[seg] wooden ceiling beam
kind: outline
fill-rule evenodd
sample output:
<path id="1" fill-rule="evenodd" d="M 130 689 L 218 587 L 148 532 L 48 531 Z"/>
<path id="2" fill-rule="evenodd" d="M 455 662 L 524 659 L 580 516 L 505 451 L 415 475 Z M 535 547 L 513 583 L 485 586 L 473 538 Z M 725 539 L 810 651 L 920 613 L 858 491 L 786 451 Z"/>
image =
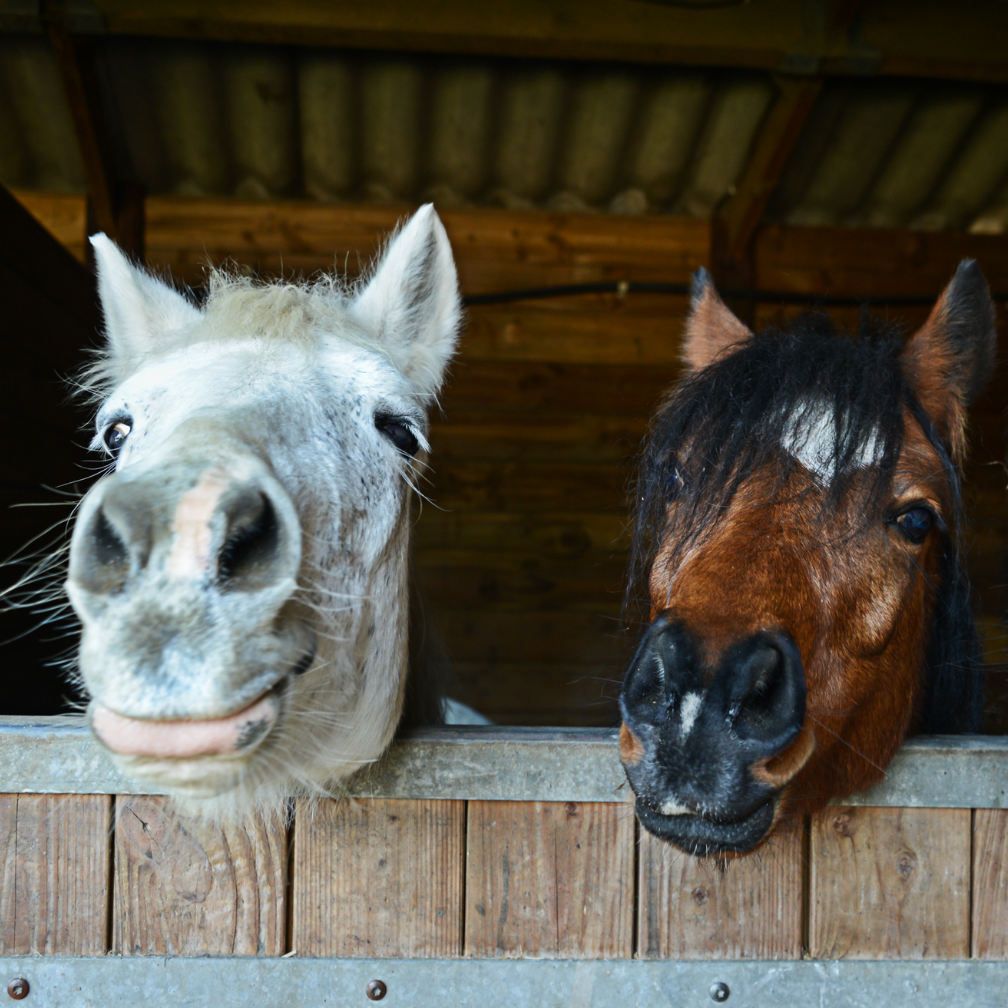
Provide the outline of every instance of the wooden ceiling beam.
<path id="1" fill-rule="evenodd" d="M 757 134 L 747 163 L 733 193 L 717 211 L 723 227 L 723 253 L 737 260 L 743 255 L 763 217 L 764 212 L 822 88 L 823 78 L 783 78 L 778 80 L 778 93 Z"/>
<path id="2" fill-rule="evenodd" d="M 138 186 L 122 183 L 116 175 L 110 139 L 98 97 L 91 63 L 77 39 L 70 34 L 61 4 L 44 1 L 40 6 L 42 21 L 52 47 L 76 135 L 88 185 L 88 232 L 104 231 L 132 256 L 143 258 L 143 195 Z"/>
<path id="3" fill-rule="evenodd" d="M 375 49 L 749 68 L 810 74 L 874 73 L 1008 82 L 1008 20 L 1002 0 L 961 0 L 951 11 L 946 0 L 874 0 L 841 34 L 831 30 L 851 0 L 765 0 L 699 9 L 652 0 L 505 0 L 491 4 L 447 3 L 442 0 L 370 0 L 364 3 L 335 3 L 327 0 L 130 0 L 57 0 L 74 31 Z M 5 4 L 0 0 L 0 26 L 24 30 L 33 21 L 23 2 Z"/>

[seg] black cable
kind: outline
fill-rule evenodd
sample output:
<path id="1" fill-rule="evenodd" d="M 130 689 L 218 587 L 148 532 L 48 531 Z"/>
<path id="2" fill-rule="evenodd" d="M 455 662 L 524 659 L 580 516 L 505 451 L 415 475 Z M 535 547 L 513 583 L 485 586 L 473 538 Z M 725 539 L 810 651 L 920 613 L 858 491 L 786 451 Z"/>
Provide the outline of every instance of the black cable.
<path id="1" fill-rule="evenodd" d="M 604 293 L 623 295 L 633 292 L 688 296 L 690 292 L 690 283 L 637 282 L 633 281 L 604 281 L 592 283 L 560 285 L 471 295 L 463 297 L 464 305 L 471 306 L 507 303 L 516 301 Z M 764 303 L 771 302 L 792 305 L 812 305 L 826 307 L 856 307 L 881 305 L 902 306 L 926 306 L 934 303 L 938 295 L 901 295 L 884 297 L 834 295 L 816 295 L 803 293 L 743 288 L 719 288 L 720 295 L 729 299 L 748 300 Z M 1008 302 L 1008 294 L 1000 293 L 991 295 L 996 302 Z"/>

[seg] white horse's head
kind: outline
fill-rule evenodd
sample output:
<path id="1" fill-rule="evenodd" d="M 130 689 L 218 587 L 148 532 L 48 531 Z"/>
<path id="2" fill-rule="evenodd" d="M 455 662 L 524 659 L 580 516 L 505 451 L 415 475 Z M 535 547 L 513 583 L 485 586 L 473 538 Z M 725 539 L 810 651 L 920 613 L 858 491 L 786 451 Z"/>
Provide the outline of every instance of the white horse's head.
<path id="1" fill-rule="evenodd" d="M 456 274 L 447 236 L 431 205 L 421 209 L 391 242 L 368 282 L 348 293 L 334 281 L 305 286 L 215 276 L 206 305 L 201 310 L 167 285 L 131 265 L 104 235 L 93 237 L 108 349 L 95 369 L 102 395 L 94 444 L 115 458 L 115 471 L 98 482 L 82 502 L 73 535 L 67 589 L 84 627 L 79 658 L 93 730 L 126 774 L 215 814 L 258 808 L 294 791 L 316 792 L 382 754 L 402 714 L 407 667 L 407 555 L 411 497 L 427 448 L 428 412 L 456 343 L 461 311 Z"/>

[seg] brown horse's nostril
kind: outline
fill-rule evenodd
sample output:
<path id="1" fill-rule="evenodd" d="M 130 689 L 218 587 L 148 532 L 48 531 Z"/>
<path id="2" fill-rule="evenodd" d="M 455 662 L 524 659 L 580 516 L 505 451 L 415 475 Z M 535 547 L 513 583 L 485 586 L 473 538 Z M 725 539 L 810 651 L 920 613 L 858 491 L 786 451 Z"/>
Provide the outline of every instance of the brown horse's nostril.
<path id="1" fill-rule="evenodd" d="M 254 590 L 273 580 L 273 568 L 279 556 L 281 534 L 279 520 L 273 505 L 265 493 L 256 488 L 244 488 L 237 493 L 227 496 L 221 504 L 227 519 L 227 534 L 217 559 L 217 582 L 223 588 L 237 590 Z"/>
<path id="2" fill-rule="evenodd" d="M 804 719 L 806 692 L 801 659 L 796 646 L 788 634 L 760 634 L 743 643 L 726 664 L 728 713 L 739 739 L 754 743 L 769 755 L 789 745 L 797 735 Z"/>

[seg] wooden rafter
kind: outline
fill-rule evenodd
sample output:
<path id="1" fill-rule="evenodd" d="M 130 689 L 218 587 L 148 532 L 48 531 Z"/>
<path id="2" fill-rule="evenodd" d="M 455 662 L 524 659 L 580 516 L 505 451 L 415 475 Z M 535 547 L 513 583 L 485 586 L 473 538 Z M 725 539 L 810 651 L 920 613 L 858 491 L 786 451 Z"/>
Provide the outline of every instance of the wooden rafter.
<path id="1" fill-rule="evenodd" d="M 753 237 L 769 201 L 822 88 L 822 78 L 784 78 L 778 81 L 778 95 L 767 114 L 755 140 L 749 159 L 732 195 L 717 213 L 723 223 L 723 254 L 735 259 L 741 258 Z"/>
<path id="2" fill-rule="evenodd" d="M 89 62 L 82 58 L 77 42 L 69 31 L 60 5 L 45 1 L 41 6 L 43 22 L 51 44 L 63 86 L 87 178 L 89 199 L 89 231 L 105 231 L 133 256 L 143 257 L 143 234 L 142 195 L 135 186 L 125 185 L 118 180 L 114 167 L 109 136 L 97 97 Z"/>
<path id="3" fill-rule="evenodd" d="M 506 0 L 492 4 L 445 3 L 441 0 L 375 0 L 353 4 L 316 0 L 277 3 L 273 0 L 92 0 L 82 21 L 78 5 L 65 5 L 77 31 L 101 29 L 110 33 L 365 48 L 753 68 L 828 74 L 874 73 L 1008 82 L 1008 24 L 1002 0 L 962 0 L 951 15 L 946 0 L 880 0 L 864 6 L 854 31 L 835 32 L 830 26 L 851 6 L 850 0 L 766 0 L 700 9 L 643 0 Z M 0 12 L 0 25 L 24 29 L 26 18 Z"/>

